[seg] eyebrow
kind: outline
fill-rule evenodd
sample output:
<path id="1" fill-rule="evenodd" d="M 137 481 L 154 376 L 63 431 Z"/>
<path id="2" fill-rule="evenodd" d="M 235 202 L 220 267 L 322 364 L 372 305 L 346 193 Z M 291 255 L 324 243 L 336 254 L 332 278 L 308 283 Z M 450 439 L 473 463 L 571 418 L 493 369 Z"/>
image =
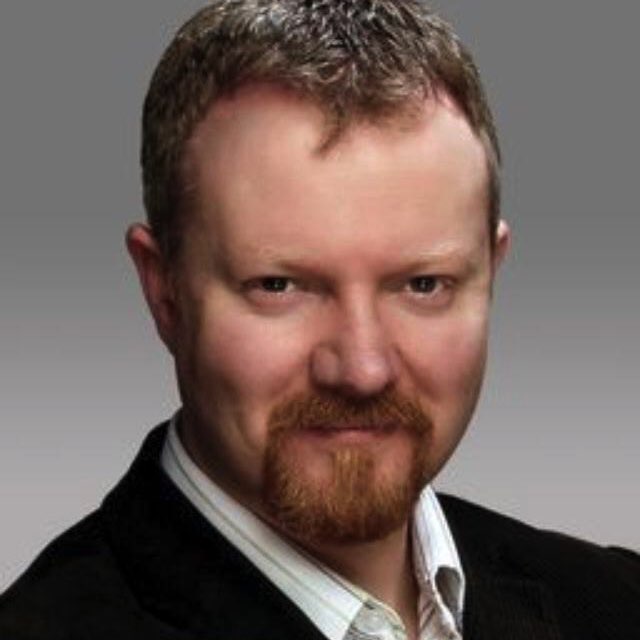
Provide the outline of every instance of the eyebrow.
<path id="1" fill-rule="evenodd" d="M 447 243 L 440 247 L 423 252 L 416 256 L 412 256 L 410 261 L 417 268 L 421 266 L 429 266 L 445 262 L 454 262 L 464 266 L 465 271 L 472 271 L 477 270 L 483 259 L 484 253 L 484 246 L 480 245 L 471 249 L 462 245 L 456 245 Z"/>
<path id="2" fill-rule="evenodd" d="M 483 245 L 470 247 L 454 243 L 441 243 L 443 244 L 424 251 L 408 252 L 404 255 L 400 254 L 394 257 L 391 271 L 399 274 L 436 269 L 444 263 L 455 263 L 467 277 L 478 271 L 483 261 Z M 324 264 L 316 259 L 312 253 L 290 251 L 285 248 L 258 246 L 252 245 L 245 248 L 252 257 L 265 263 L 265 267 L 312 275 L 316 273 Z"/>
<path id="3" fill-rule="evenodd" d="M 435 257 L 429 257 L 429 259 L 420 259 L 409 262 L 396 270 L 398 275 L 414 273 L 419 274 L 446 275 L 442 273 L 437 272 L 443 269 L 443 262 L 448 266 L 454 264 L 462 279 L 467 279 L 472 277 L 480 271 L 481 260 L 477 260 L 465 255 L 451 254 Z"/>

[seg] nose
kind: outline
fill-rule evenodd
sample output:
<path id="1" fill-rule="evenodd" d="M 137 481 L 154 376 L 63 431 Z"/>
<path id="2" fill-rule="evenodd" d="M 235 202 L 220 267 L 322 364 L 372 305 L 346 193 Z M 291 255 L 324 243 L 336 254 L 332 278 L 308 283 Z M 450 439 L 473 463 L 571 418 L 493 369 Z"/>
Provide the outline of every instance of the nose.
<path id="1" fill-rule="evenodd" d="M 398 358 L 389 334 L 380 320 L 374 304 L 364 301 L 355 301 L 338 310 L 329 335 L 314 348 L 311 360 L 311 373 L 313 381 L 318 386 L 352 396 L 364 397 L 378 394 L 395 382 L 398 370 Z"/>

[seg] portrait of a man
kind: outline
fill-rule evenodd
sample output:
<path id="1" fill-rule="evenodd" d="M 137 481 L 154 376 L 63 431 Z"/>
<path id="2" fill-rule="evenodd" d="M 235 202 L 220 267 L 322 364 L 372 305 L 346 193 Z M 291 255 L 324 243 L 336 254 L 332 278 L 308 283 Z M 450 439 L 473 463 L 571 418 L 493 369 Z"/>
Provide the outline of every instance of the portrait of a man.
<path id="1" fill-rule="evenodd" d="M 511 231 L 501 212 L 501 150 L 490 105 L 473 57 L 450 26 L 420 0 L 214 0 L 181 26 L 156 66 L 143 106 L 141 163 L 146 222 L 132 224 L 126 233 L 126 246 L 157 333 L 173 362 L 182 407 L 148 434 L 129 470 L 96 510 L 50 544 L 0 601 L 0 637 L 15 640 L 106 638 L 263 640 L 269 638 L 416 640 L 582 640 L 635 638 L 640 622 L 640 557 L 631 549 L 601 546 L 537 528 L 462 499 L 437 493 L 431 485 L 464 436 L 479 399 L 487 361 L 490 312 L 498 273 L 511 246 Z"/>

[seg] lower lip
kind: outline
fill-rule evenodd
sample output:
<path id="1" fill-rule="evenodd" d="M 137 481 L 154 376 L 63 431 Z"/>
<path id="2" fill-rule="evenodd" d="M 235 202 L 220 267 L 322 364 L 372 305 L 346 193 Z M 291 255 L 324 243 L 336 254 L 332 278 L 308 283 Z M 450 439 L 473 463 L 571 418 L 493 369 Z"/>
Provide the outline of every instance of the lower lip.
<path id="1" fill-rule="evenodd" d="M 368 428 L 364 427 L 358 428 L 323 428 L 315 428 L 305 429 L 300 432 L 301 435 L 323 442 L 328 442 L 344 444 L 354 444 L 375 442 L 387 437 L 395 431 L 391 428 Z"/>

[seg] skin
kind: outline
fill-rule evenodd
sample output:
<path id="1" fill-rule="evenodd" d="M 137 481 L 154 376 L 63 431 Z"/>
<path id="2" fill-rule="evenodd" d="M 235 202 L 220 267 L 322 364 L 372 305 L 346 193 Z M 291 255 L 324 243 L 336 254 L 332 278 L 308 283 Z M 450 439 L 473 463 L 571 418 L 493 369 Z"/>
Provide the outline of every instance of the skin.
<path id="1" fill-rule="evenodd" d="M 390 387 L 417 402 L 432 423 L 428 465 L 431 477 L 442 467 L 462 437 L 476 403 L 484 371 L 492 282 L 510 241 L 507 225 L 499 223 L 494 254 L 490 250 L 486 207 L 487 171 L 484 149 L 459 110 L 444 96 L 426 101 L 421 116 L 409 126 L 354 124 L 330 150 L 319 153 L 325 126 L 321 112 L 310 103 L 274 87 L 255 86 L 215 103 L 190 140 L 185 155 L 185 170 L 195 205 L 188 215 L 180 260 L 166 265 L 149 229 L 140 223 L 129 228 L 127 243 L 160 335 L 174 357 L 184 410 L 181 436 L 192 458 L 215 482 L 263 518 L 270 519 L 261 502 L 261 479 L 269 415 L 278 404 L 301 393 L 328 391 L 351 398 L 371 398 Z M 406 524 L 382 539 L 354 545 L 324 545 L 318 541 L 298 541 L 335 569 L 395 608 L 405 620 L 410 637 L 416 634 L 415 599 Z M 330 435 L 304 432 L 295 438 L 295 458 L 313 483 L 327 482 L 329 453 L 340 447 L 369 447 L 375 454 L 377 479 L 403 473 L 410 455 L 410 441 L 400 432 L 377 433 L 367 425 L 353 425 Z"/>

